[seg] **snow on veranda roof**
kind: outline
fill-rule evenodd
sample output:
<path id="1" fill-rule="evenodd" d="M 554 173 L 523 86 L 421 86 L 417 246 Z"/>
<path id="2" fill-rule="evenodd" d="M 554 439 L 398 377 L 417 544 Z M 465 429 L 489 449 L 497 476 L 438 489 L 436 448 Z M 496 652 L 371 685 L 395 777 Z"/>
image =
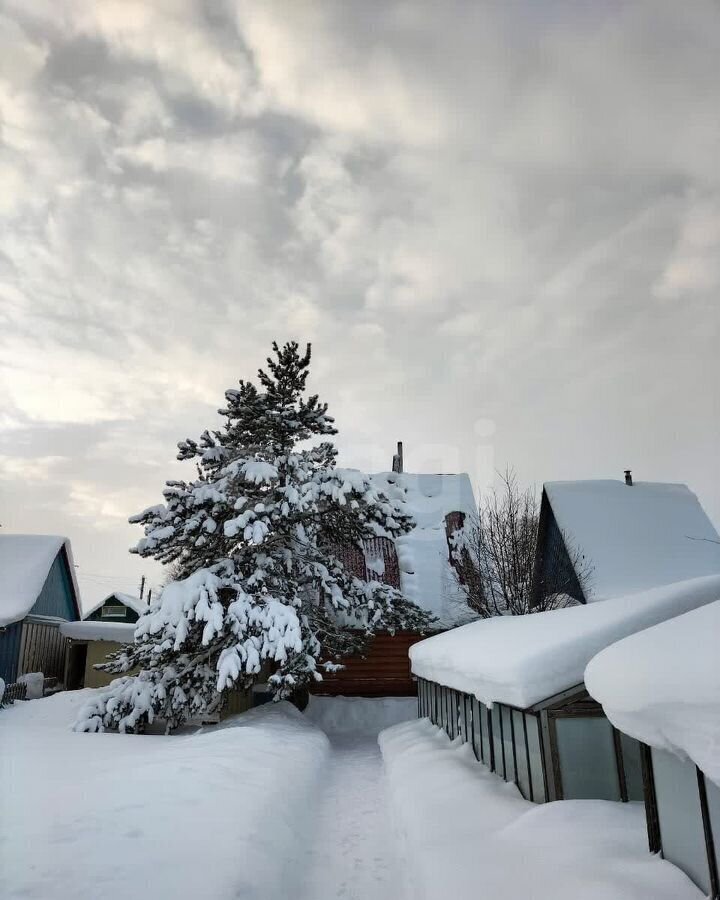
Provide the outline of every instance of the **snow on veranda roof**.
<path id="1" fill-rule="evenodd" d="M 478 512 L 470 478 L 467 473 L 451 474 L 430 474 L 400 473 L 391 471 L 373 474 L 369 476 L 374 487 L 392 499 L 402 501 L 406 512 L 413 516 L 416 526 L 412 531 L 396 539 L 395 543 L 400 571 L 401 590 L 408 599 L 437 617 L 440 623 L 450 625 L 466 612 L 456 587 L 449 557 L 445 518 L 449 513 L 460 512 L 468 516 Z"/>
<path id="2" fill-rule="evenodd" d="M 600 651 L 624 637 L 714 601 L 720 596 L 720 575 L 713 575 L 662 586 L 595 604 L 582 605 L 521 616 L 502 616 L 476 621 L 418 642 L 410 648 L 411 669 L 415 675 L 473 695 L 487 705 L 497 702 L 525 708 L 582 683 L 586 665 Z"/>
<path id="3" fill-rule="evenodd" d="M 704 575 L 720 573 L 720 547 L 718 534 L 692 491 L 685 484 L 639 482 L 629 485 L 617 480 L 547 482 L 544 489 L 558 525 L 572 548 L 585 555 L 592 569 L 588 579 L 587 600 L 600 600 Z"/>
<path id="4" fill-rule="evenodd" d="M 60 550 L 64 547 L 67 555 L 76 604 L 79 608 L 80 596 L 75 574 L 71 549 L 69 540 L 63 536 L 45 535 L 0 534 L 0 627 L 22 620 L 31 610 L 43 588 L 51 567 Z"/>
<path id="5" fill-rule="evenodd" d="M 83 619 L 86 619 L 109 601 L 116 601 L 126 606 L 141 616 L 148 610 L 148 602 L 132 595 L 119 592 L 113 592 L 95 604 L 83 613 Z"/>
<path id="6" fill-rule="evenodd" d="M 598 654 L 587 666 L 585 679 L 588 690 L 602 705 L 608 717 L 618 729 L 652 746 L 670 751 L 683 758 L 689 758 L 716 783 L 720 786 L 720 663 L 718 651 L 720 632 L 720 588 L 714 602 L 619 641 Z"/>

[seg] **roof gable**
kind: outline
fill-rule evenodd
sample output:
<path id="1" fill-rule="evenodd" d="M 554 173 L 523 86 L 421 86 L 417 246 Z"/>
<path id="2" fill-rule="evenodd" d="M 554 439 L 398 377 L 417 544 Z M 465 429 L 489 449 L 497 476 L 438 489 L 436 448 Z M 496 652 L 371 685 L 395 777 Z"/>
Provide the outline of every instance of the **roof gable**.
<path id="1" fill-rule="evenodd" d="M 695 494 L 684 484 L 637 482 L 630 486 L 616 480 L 546 482 L 544 490 L 558 526 L 570 547 L 585 556 L 592 570 L 588 578 L 585 592 L 588 601 L 601 600 L 691 578 L 720 573 L 720 547 L 718 534 L 702 508 Z"/>
<path id="2" fill-rule="evenodd" d="M 113 592 L 93 605 L 90 609 L 86 610 L 83 615 L 83 619 L 87 619 L 92 615 L 103 607 L 107 603 L 111 602 L 115 604 L 120 603 L 135 612 L 140 616 L 144 614 L 148 608 L 148 602 L 132 595 L 120 592 Z"/>
<path id="3" fill-rule="evenodd" d="M 400 571 L 401 590 L 408 599 L 437 617 L 441 624 L 451 625 L 468 612 L 457 590 L 449 559 L 449 551 L 445 517 L 454 512 L 472 515 L 478 512 L 470 478 L 466 473 L 452 474 L 438 474 L 383 472 L 370 475 L 373 486 L 391 498 L 402 502 L 406 512 L 413 516 L 416 524 L 414 530 L 395 539 Z"/>
<path id="4" fill-rule="evenodd" d="M 75 610 L 79 618 L 79 592 L 75 576 L 69 540 L 61 536 L 40 535 L 2 534 L 0 538 L 0 627 L 22 620 L 31 611 L 42 591 L 56 558 L 61 554 L 61 564 L 67 568 Z"/>

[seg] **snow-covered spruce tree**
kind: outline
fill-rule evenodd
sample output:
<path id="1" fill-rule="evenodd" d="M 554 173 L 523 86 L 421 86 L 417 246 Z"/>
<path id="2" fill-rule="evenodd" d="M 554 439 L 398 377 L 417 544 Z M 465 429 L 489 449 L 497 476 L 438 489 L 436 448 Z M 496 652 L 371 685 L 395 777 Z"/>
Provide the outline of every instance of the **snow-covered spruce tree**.
<path id="1" fill-rule="evenodd" d="M 241 380 L 239 389 L 227 390 L 223 428 L 180 443 L 178 459 L 196 461 L 197 477 L 192 481 L 167 481 L 164 504 L 149 508 L 129 521 L 143 524 L 145 536 L 132 551 L 169 565 L 175 576 L 137 624 L 134 644 L 110 657 L 105 670 L 120 673 L 140 668 L 139 674 L 118 679 L 81 711 L 77 730 L 138 730 L 157 717 L 174 729 L 189 718 L 218 709 L 229 688 L 249 688 L 269 668 L 269 683 L 276 698 L 286 697 L 334 667 L 342 656 L 359 650 L 374 630 L 404 628 L 421 630 L 431 618 L 392 587 L 377 581 L 364 582 L 347 571 L 336 554 L 339 547 L 379 535 L 395 537 L 413 528 L 412 519 L 359 472 L 335 468 L 336 448 L 326 440 L 309 447 L 309 438 L 337 433 L 325 404 L 305 393 L 310 361 L 310 345 L 302 356 L 293 341 L 281 349 L 274 343 L 267 371 L 259 370 L 259 386 Z"/>

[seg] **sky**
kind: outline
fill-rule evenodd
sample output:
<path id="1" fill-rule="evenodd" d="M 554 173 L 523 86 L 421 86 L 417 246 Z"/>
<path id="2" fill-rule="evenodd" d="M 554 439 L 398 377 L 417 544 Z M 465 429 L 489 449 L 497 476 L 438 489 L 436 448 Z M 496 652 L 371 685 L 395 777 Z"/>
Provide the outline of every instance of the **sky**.
<path id="1" fill-rule="evenodd" d="M 372 470 L 389 469 L 396 440 L 404 440 L 406 471 L 469 471 L 478 490 L 488 490 L 496 471 L 512 465 L 523 485 L 558 479 L 618 477 L 629 467 L 637 480 L 686 481 L 720 525 L 720 114 L 720 6 L 713 2 L 470 2 L 337 2 L 196 0 L 1 0 L 0 5 L 0 523 L 5 530 L 69 535 L 86 606 L 113 590 L 134 591 L 142 574 L 157 586 L 161 568 L 127 552 L 141 534 L 126 517 L 159 501 L 165 478 L 193 476 L 175 457 L 177 441 L 217 425 L 224 391 L 262 365 L 273 340 L 313 342 L 312 384 L 337 420 L 340 464 Z"/>

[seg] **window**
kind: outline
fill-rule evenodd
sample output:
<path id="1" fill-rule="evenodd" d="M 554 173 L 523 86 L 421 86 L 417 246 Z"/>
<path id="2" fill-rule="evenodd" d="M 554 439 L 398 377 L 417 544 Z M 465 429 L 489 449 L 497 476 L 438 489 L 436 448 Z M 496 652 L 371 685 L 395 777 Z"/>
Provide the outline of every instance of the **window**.
<path id="1" fill-rule="evenodd" d="M 507 707 L 501 706 L 502 718 L 502 738 L 504 751 L 505 767 L 505 780 L 513 783 L 516 779 L 514 746 L 513 739 L 514 734 L 512 716 L 512 711 Z"/>
<path id="2" fill-rule="evenodd" d="M 524 714 L 518 710 L 512 710 L 514 742 L 515 746 L 515 756 L 517 763 L 517 780 L 518 786 L 523 796 L 527 799 L 532 799 L 528 754 L 525 739 L 525 733 Z"/>
<path id="3" fill-rule="evenodd" d="M 101 618 L 124 618 L 126 613 L 126 608 L 122 605 L 105 605 L 101 611 Z"/>
<path id="4" fill-rule="evenodd" d="M 489 723 L 490 712 L 485 704 L 479 703 L 479 716 L 481 724 L 481 747 L 482 757 L 486 765 L 492 769 L 492 760 Z"/>
<path id="5" fill-rule="evenodd" d="M 663 856 L 683 870 L 706 895 L 710 893 L 710 875 L 703 826 L 696 767 L 691 763 L 682 761 L 670 753 L 652 748 L 652 760 L 657 807 Z"/>
<path id="6" fill-rule="evenodd" d="M 502 737 L 501 720 L 501 707 L 497 704 L 493 704 L 490 711 L 491 717 L 492 736 L 494 757 L 494 771 L 504 778 L 506 772 Z"/>
<path id="7" fill-rule="evenodd" d="M 620 733 L 620 738 L 627 793 L 627 800 L 632 801 L 642 801 L 644 797 L 644 792 L 639 742 L 624 733 Z"/>
<path id="8" fill-rule="evenodd" d="M 539 802 L 545 802 L 545 786 L 543 762 L 540 735 L 540 724 L 538 716 L 525 713 L 525 722 L 527 731 L 530 772 L 532 780 L 533 800 Z"/>
<path id="9" fill-rule="evenodd" d="M 713 838 L 714 862 L 716 870 L 720 876 L 720 788 L 707 775 L 704 779 L 707 799 L 709 818 L 711 826 Z"/>
<path id="10" fill-rule="evenodd" d="M 561 776 L 563 799 L 593 799 L 620 800 L 620 789 L 612 727 L 606 718 L 599 716 L 567 716 L 554 719 Z"/>

